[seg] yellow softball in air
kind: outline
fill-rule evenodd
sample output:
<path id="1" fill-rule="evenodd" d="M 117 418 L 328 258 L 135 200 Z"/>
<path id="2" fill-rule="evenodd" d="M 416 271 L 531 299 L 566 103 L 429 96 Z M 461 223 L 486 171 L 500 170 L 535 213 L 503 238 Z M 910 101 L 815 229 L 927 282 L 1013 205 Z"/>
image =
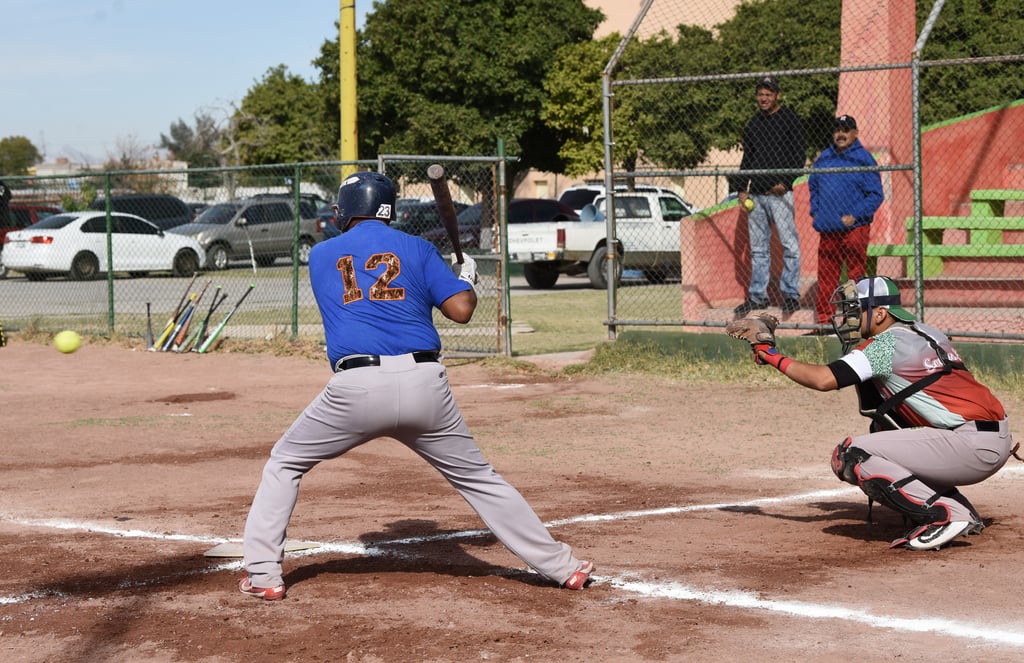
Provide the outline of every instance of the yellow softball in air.
<path id="1" fill-rule="evenodd" d="M 755 206 L 754 199 L 747 197 L 744 202 L 744 207 L 748 213 L 753 210 Z"/>
<path id="2" fill-rule="evenodd" d="M 66 354 L 75 352 L 81 346 L 81 337 L 76 331 L 66 330 L 55 335 L 53 343 L 55 348 L 59 351 Z"/>

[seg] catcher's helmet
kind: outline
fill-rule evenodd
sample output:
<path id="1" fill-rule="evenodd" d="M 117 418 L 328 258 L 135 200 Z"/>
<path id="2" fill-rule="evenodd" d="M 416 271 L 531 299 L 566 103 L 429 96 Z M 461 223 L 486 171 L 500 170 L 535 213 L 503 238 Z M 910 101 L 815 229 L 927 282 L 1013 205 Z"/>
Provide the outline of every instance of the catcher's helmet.
<path id="1" fill-rule="evenodd" d="M 346 178 L 339 187 L 337 201 L 335 205 L 337 228 L 343 232 L 348 230 L 354 219 L 378 219 L 389 222 L 394 218 L 396 194 L 393 182 L 382 174 L 371 172 L 358 172 Z"/>
<path id="2" fill-rule="evenodd" d="M 901 306 L 899 287 L 890 278 L 882 276 L 860 278 L 857 282 L 850 280 L 838 287 L 834 293 L 831 301 L 836 311 L 832 318 L 833 327 L 843 344 L 843 351 L 847 352 L 869 332 L 863 325 L 862 312 L 867 312 L 869 320 L 874 308 L 885 308 L 891 316 L 902 322 L 913 323 L 915 317 Z"/>

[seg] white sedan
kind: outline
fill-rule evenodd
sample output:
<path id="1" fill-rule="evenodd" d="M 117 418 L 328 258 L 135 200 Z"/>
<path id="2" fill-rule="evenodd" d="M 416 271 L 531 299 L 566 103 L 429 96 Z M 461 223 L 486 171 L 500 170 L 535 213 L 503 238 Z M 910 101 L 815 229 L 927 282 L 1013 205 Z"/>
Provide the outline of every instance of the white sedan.
<path id="1" fill-rule="evenodd" d="M 48 217 L 22 230 L 8 233 L 4 239 L 2 261 L 8 269 L 24 273 L 29 280 L 40 281 L 50 276 L 65 275 L 74 280 L 89 280 L 108 270 L 107 219 L 104 211 L 68 212 Z M 127 272 L 134 276 L 144 275 L 152 271 L 169 271 L 178 276 L 190 276 L 199 270 L 205 259 L 205 252 L 196 240 L 188 236 L 164 232 L 152 223 L 138 216 L 114 212 L 111 216 L 110 246 L 114 272 Z"/>

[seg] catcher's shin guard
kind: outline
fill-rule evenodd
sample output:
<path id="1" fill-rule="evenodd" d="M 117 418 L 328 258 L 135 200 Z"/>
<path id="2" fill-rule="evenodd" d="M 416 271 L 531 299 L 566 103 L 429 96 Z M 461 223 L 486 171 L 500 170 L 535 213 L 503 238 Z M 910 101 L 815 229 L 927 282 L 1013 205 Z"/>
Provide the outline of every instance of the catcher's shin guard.
<path id="1" fill-rule="evenodd" d="M 871 455 L 857 447 L 850 446 L 852 438 L 848 437 L 833 450 L 831 465 L 833 471 L 840 480 L 855 485 L 859 485 L 856 467 Z"/>
<path id="2" fill-rule="evenodd" d="M 950 513 L 947 507 L 934 504 L 942 495 L 936 494 L 926 502 L 919 502 L 910 497 L 902 491 L 902 487 L 918 478 L 912 475 L 898 481 L 893 481 L 889 478 L 880 476 L 874 477 L 861 477 L 860 488 L 870 498 L 898 512 L 915 525 L 936 524 L 944 524 L 950 520 Z"/>

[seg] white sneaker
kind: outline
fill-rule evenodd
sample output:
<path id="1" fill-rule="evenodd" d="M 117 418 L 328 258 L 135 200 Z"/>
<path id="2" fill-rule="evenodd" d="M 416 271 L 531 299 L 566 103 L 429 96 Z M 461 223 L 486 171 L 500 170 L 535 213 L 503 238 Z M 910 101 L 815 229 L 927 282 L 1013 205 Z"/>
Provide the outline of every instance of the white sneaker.
<path id="1" fill-rule="evenodd" d="M 935 524 L 925 525 L 913 531 L 907 535 L 907 547 L 914 550 L 928 550 L 937 549 L 958 537 L 968 534 L 974 523 L 967 521 L 952 521 L 941 525 Z"/>

